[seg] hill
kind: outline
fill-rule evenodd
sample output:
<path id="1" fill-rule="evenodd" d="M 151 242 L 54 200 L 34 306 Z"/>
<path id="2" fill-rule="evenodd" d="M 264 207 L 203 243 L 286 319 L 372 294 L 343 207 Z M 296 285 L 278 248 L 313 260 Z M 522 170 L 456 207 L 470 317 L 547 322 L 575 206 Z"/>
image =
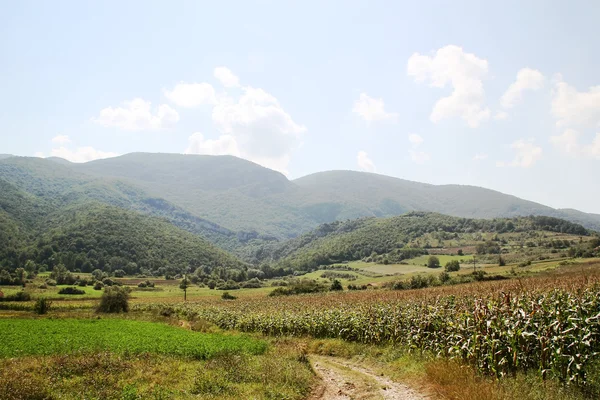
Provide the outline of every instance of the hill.
<path id="1" fill-rule="evenodd" d="M 382 256 L 390 262 L 397 262 L 423 254 L 427 254 L 427 249 L 431 247 L 430 241 L 436 240 L 441 243 L 448 239 L 457 239 L 467 234 L 470 244 L 481 242 L 485 244 L 481 233 L 503 234 L 524 232 L 531 235 L 537 231 L 585 236 L 591 234 L 583 226 L 556 218 L 539 216 L 495 219 L 489 220 L 460 218 L 434 213 L 413 212 L 400 216 L 385 218 L 368 218 L 325 224 L 310 232 L 292 240 L 280 244 L 264 246 L 256 257 L 274 263 L 278 266 L 298 270 L 310 270 L 322 265 L 358 260 L 375 255 Z"/>
<path id="2" fill-rule="evenodd" d="M 430 211 L 454 216 L 470 218 L 489 218 L 540 215 L 566 219 L 586 226 L 591 229 L 600 230 L 600 216 L 576 211 L 559 210 L 533 202 L 492 190 L 479 187 L 463 185 L 434 185 L 415 182 L 372 173 L 349 171 L 328 171 L 310 175 L 292 181 L 303 189 L 301 204 L 305 210 L 324 222 L 364 216 L 374 216 L 378 217 L 398 215 L 410 211 Z"/>
<path id="3" fill-rule="evenodd" d="M 100 180 L 96 181 L 51 161 L 36 159 L 12 158 L 0 162 L 0 266 L 12 269 L 23 267 L 27 259 L 49 268 L 59 263 L 82 270 L 126 267 L 136 273 L 144 269 L 153 271 L 160 268 L 181 271 L 190 267 L 206 266 L 209 270 L 216 267 L 244 269 L 244 264 L 235 257 L 218 248 L 199 235 L 190 233 L 176 226 L 175 222 L 191 224 L 199 229 L 203 225 L 210 225 L 211 232 L 223 231 L 223 237 L 236 236 L 215 224 L 193 217 L 161 200 L 145 197 L 142 191 L 118 181 Z M 161 214 L 169 215 L 170 219 L 160 218 Z"/>
<path id="4" fill-rule="evenodd" d="M 600 216 L 573 211 L 559 210 L 492 190 L 473 186 L 424 184 L 376 174 L 351 171 L 335 171 L 321 172 L 291 181 L 281 174 L 245 160 L 230 156 L 210 156 L 166 154 L 134 153 L 118 157 L 71 166 L 77 171 L 96 176 L 120 179 L 136 185 L 153 196 L 160 197 L 198 217 L 206 219 L 234 231 L 241 231 L 246 238 L 264 237 L 284 239 L 296 236 L 326 222 L 370 216 L 381 217 L 398 215 L 411 211 L 429 211 L 470 218 L 490 218 L 532 215 L 544 215 L 571 220 L 592 229 L 600 230 Z"/>
<path id="5" fill-rule="evenodd" d="M 11 158 L 9 157 L 14 157 L 13 155 L 7 154 L 0 154 L 0 159 Z"/>
<path id="6" fill-rule="evenodd" d="M 224 248 L 230 249 L 238 247 L 236 233 L 219 225 L 196 216 L 185 210 L 170 203 L 162 198 L 152 196 L 133 184 L 112 178 L 102 178 L 85 174 L 73 169 L 70 164 L 57 163 L 53 160 L 34 158 L 17 157 L 0 161 L 0 181 L 19 189 L 22 196 L 28 196 L 36 201 L 36 207 L 47 207 L 43 212 L 48 213 L 53 209 L 76 204 L 84 204 L 93 201 L 166 219 L 176 226 L 204 237 Z M 5 193 L 0 192 L 0 203 L 8 198 L 9 191 Z"/>

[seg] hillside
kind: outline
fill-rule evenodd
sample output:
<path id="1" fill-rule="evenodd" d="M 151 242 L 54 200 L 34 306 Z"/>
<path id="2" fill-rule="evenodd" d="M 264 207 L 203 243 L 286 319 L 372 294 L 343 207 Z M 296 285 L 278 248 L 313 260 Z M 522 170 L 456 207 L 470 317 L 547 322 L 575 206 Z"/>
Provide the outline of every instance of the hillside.
<path id="1" fill-rule="evenodd" d="M 20 192 L 19 196 L 26 196 L 36 203 L 36 207 L 45 207 L 43 212 L 47 214 L 53 209 L 95 201 L 157 217 L 162 217 L 181 228 L 204 237 L 226 249 L 232 249 L 238 246 L 236 233 L 204 219 L 198 217 L 185 210 L 170 203 L 162 198 L 152 196 L 133 184 L 111 178 L 101 178 L 76 171 L 68 165 L 50 160 L 34 158 L 16 157 L 0 161 L 0 182 L 12 185 L 14 191 L 17 187 Z M 14 197 L 8 192 L 0 192 L 0 204 Z M 33 215 L 28 211 L 22 207 L 26 215 Z M 19 208 L 19 202 L 15 202 L 15 208 Z"/>
<path id="2" fill-rule="evenodd" d="M 470 218 L 488 218 L 533 215 L 543 215 L 568 219 L 592 229 L 600 229 L 600 217 L 596 215 L 559 210 L 492 190 L 472 186 L 424 184 L 376 174 L 351 171 L 331 171 L 318 173 L 290 181 L 281 174 L 245 160 L 230 156 L 216 156 L 134 153 L 118 157 L 71 166 L 74 170 L 99 177 L 120 179 L 136 185 L 153 196 L 160 197 L 198 217 L 208 220 L 234 231 L 241 231 L 243 237 L 252 238 L 262 235 L 282 239 L 296 236 L 326 222 L 370 216 L 381 217 L 399 215 L 409 211 L 429 211 Z"/>
<path id="3" fill-rule="evenodd" d="M 422 254 L 428 254 L 423 248 L 430 248 L 428 241 L 435 239 L 441 241 L 452 238 L 459 238 L 461 234 L 473 234 L 490 233 L 497 234 L 525 232 L 529 234 L 537 231 L 585 236 L 590 234 L 583 226 L 556 218 L 539 216 L 495 219 L 488 220 L 460 218 L 434 213 L 413 212 L 400 216 L 385 218 L 368 218 L 325 224 L 310 232 L 292 240 L 280 244 L 264 246 L 256 256 L 264 261 L 275 262 L 278 266 L 300 270 L 307 270 L 316 268 L 320 265 L 359 260 L 374 254 L 383 255 L 391 261 L 396 262 Z"/>
<path id="4" fill-rule="evenodd" d="M 205 266 L 210 269 L 215 267 L 242 268 L 244 264 L 233 256 L 218 248 L 199 235 L 178 228 L 176 224 L 190 224 L 189 229 L 215 233 L 213 237 L 217 242 L 220 236 L 237 240 L 235 234 L 216 225 L 189 215 L 160 199 L 145 197 L 143 192 L 121 182 L 104 180 L 95 181 L 51 161 L 25 158 L 12 158 L 0 162 L 0 266 L 12 269 L 23 266 L 27 259 L 49 268 L 61 262 L 72 269 L 107 268 L 110 263 L 112 268 L 128 266 L 135 273 L 143 269 L 173 268 L 176 272 L 188 267 Z M 157 218 L 163 214 L 169 218 Z"/>

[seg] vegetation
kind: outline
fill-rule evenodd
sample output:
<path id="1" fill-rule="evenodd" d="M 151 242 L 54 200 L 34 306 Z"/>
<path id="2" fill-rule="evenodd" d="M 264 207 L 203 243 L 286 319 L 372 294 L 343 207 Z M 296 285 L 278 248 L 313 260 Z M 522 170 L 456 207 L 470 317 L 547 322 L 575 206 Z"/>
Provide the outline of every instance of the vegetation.
<path id="1" fill-rule="evenodd" d="M 129 298 L 130 296 L 128 288 L 124 288 L 113 286 L 105 288 L 104 293 L 103 293 L 99 304 L 97 308 L 97 312 L 106 313 L 112 313 L 129 312 Z"/>
<path id="2" fill-rule="evenodd" d="M 3 344 L 0 348 L 0 359 L 28 355 L 60 355 L 86 352 L 105 351 L 134 354 L 150 353 L 175 355 L 198 359 L 206 359 L 223 352 L 245 352 L 251 354 L 260 354 L 266 350 L 266 342 L 241 336 L 230 336 L 195 333 L 159 323 L 118 319 L 96 319 L 92 320 L 70 319 L 41 319 L 37 320 L 21 319 L 1 320 L 0 329 L 3 333 Z"/>
<path id="3" fill-rule="evenodd" d="M 486 285 L 442 287 L 421 296 L 408 291 L 401 297 L 394 292 L 380 293 L 355 291 L 333 296 L 314 295 L 281 299 L 270 299 L 236 302 L 235 307 L 203 306 L 183 306 L 178 312 L 211 321 L 224 329 L 258 332 L 268 335 L 312 336 L 319 338 L 337 338 L 364 343 L 391 343 L 411 349 L 425 350 L 437 355 L 463 360 L 485 373 L 501 377 L 520 371 L 539 371 L 542 377 L 583 385 L 599 350 L 600 282 L 596 270 L 586 271 L 585 280 L 579 275 L 529 279 L 518 283 L 491 282 Z"/>

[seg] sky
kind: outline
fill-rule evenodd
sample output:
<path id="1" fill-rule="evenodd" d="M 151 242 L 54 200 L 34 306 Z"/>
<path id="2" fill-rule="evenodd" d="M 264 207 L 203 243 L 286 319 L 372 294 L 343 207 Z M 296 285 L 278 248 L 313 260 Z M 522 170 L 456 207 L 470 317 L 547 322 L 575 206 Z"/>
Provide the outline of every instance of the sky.
<path id="1" fill-rule="evenodd" d="M 0 16 L 0 153 L 38 157 L 58 156 L 78 163 L 134 152 L 159 152 L 239 156 L 284 173 L 291 179 L 319 171 L 345 169 L 374 172 L 420 182 L 482 186 L 555 207 L 600 213 L 600 36 L 597 31 L 600 9 L 599 1 L 338 1 L 105 1 L 4 2 Z"/>

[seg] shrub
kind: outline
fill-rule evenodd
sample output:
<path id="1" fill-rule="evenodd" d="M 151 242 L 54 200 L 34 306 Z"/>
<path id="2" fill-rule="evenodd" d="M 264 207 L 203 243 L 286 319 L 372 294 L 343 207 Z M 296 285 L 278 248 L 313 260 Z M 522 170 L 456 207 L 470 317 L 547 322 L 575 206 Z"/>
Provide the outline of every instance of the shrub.
<path id="1" fill-rule="evenodd" d="M 113 286 L 115 283 L 116 282 L 109 278 L 104 278 L 102 281 L 102 283 L 106 286 Z"/>
<path id="2" fill-rule="evenodd" d="M 225 293 L 224 291 L 221 297 L 223 300 L 234 300 L 238 298 L 230 294 L 226 291 Z"/>
<path id="3" fill-rule="evenodd" d="M 457 255 L 459 256 L 463 256 L 464 254 L 462 249 L 460 249 L 457 251 Z"/>
<path id="4" fill-rule="evenodd" d="M 314 280 L 308 279 L 304 279 L 300 280 L 296 280 L 287 287 L 278 287 L 269 294 L 269 296 L 290 295 L 300 294 L 307 293 L 313 293 L 327 291 L 328 287 L 319 283 Z"/>
<path id="5" fill-rule="evenodd" d="M 51 301 L 44 297 L 39 297 L 34 305 L 33 309 L 35 313 L 40 315 L 47 314 L 51 307 L 52 303 Z"/>
<path id="6" fill-rule="evenodd" d="M 217 290 L 235 290 L 240 289 L 240 285 L 233 281 L 234 280 L 230 280 L 228 281 L 223 283 L 216 287 Z"/>
<path id="7" fill-rule="evenodd" d="M 88 281 L 85 279 L 80 279 L 77 283 L 78 286 L 82 287 L 86 287 L 88 285 Z"/>
<path id="8" fill-rule="evenodd" d="M 432 268 L 439 268 L 441 265 L 438 257 L 431 255 L 428 259 L 427 263 L 427 267 Z"/>
<path id="9" fill-rule="evenodd" d="M 128 288 L 124 288 L 115 286 L 111 286 L 106 288 L 101 298 L 100 303 L 97 308 L 97 312 L 109 313 L 113 313 L 128 312 L 129 308 L 129 292 Z"/>
<path id="10" fill-rule="evenodd" d="M 85 291 L 80 289 L 78 289 L 75 287 L 66 287 L 59 290 L 58 294 L 71 295 L 80 295 L 85 294 Z"/>
<path id="11" fill-rule="evenodd" d="M 15 301 L 13 302 L 30 301 L 31 299 L 31 294 L 27 292 L 22 291 L 9 295 L 0 296 L 0 301 Z"/>
<path id="12" fill-rule="evenodd" d="M 104 284 L 102 282 L 98 281 L 96 281 L 94 285 L 94 290 L 102 290 L 104 288 Z"/>
<path id="13" fill-rule="evenodd" d="M 450 260 L 445 266 L 445 271 L 448 272 L 452 272 L 459 271 L 460 269 L 460 263 L 456 260 Z"/>
<path id="14" fill-rule="evenodd" d="M 47 279 L 45 282 L 46 285 L 49 286 L 57 286 L 57 282 L 55 280 L 51 279 Z"/>
<path id="15" fill-rule="evenodd" d="M 138 287 L 139 288 L 146 288 L 147 286 L 145 282 L 141 282 L 137 285 Z"/>
<path id="16" fill-rule="evenodd" d="M 335 279 L 332 283 L 329 290 L 332 291 L 342 291 L 343 289 L 341 282 L 339 280 Z"/>
<path id="17" fill-rule="evenodd" d="M 242 289 L 243 288 L 258 288 L 262 287 L 262 285 L 259 279 L 257 278 L 253 278 L 241 284 Z"/>

